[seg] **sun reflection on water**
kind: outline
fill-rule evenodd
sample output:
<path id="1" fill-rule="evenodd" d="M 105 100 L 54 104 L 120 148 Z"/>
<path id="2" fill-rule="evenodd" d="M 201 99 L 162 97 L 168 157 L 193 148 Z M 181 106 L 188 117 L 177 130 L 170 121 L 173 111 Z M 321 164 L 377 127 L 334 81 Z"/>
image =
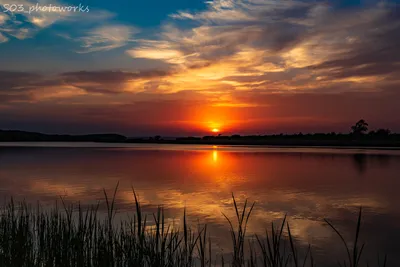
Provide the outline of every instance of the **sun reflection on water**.
<path id="1" fill-rule="evenodd" d="M 380 173 L 365 171 L 362 192 L 359 187 L 358 170 L 354 168 L 353 156 L 346 155 L 305 153 L 301 155 L 294 153 L 241 153 L 229 151 L 223 146 L 202 146 L 201 150 L 187 151 L 126 150 L 122 151 L 93 149 L 69 150 L 27 151 L 25 157 L 7 153 L 8 163 L 1 165 L 0 181 L 10 194 L 23 197 L 30 201 L 38 200 L 51 202 L 65 195 L 64 200 L 73 202 L 80 201 L 84 204 L 104 202 L 103 188 L 112 196 L 116 183 L 120 181 L 117 197 L 117 206 L 120 214 L 131 214 L 135 209 L 131 186 L 133 185 L 146 212 L 155 212 L 158 205 L 162 205 L 167 212 L 166 220 L 180 222 L 184 208 L 188 213 L 188 220 L 195 225 L 200 222 L 210 224 L 210 231 L 222 246 L 226 245 L 228 250 L 230 245 L 228 229 L 226 220 L 222 213 L 226 214 L 229 218 L 235 218 L 236 214 L 232 207 L 231 193 L 233 192 L 241 208 L 247 197 L 250 203 L 255 201 L 256 205 L 249 222 L 248 234 L 263 233 L 267 225 L 272 221 L 279 221 L 287 214 L 294 236 L 301 242 L 307 243 L 311 240 L 317 245 L 323 245 L 331 239 L 332 232 L 327 229 L 322 218 L 333 218 L 342 223 L 341 227 L 347 230 L 347 222 L 354 219 L 353 212 L 360 206 L 366 207 L 371 214 L 390 214 L 393 218 L 398 217 L 398 209 L 389 203 L 398 203 L 398 195 L 392 189 L 394 184 L 398 184 L 397 175 L 398 168 L 390 162 L 382 168 L 376 168 Z M 380 175 L 388 178 L 380 181 Z"/>
<path id="2" fill-rule="evenodd" d="M 215 149 L 212 153 L 214 163 L 215 162 L 219 161 L 218 160 L 218 153 Z"/>

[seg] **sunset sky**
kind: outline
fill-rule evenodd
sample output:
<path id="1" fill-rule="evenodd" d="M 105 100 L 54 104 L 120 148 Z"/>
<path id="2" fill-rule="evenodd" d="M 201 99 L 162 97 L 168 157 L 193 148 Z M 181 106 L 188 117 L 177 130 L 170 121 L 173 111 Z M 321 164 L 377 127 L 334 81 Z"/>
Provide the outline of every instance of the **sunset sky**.
<path id="1" fill-rule="evenodd" d="M 41 6 L 88 6 L 89 12 L 34 11 L 29 14 L 21 11 L 5 12 L 6 5 L 15 4 L 27 10 L 38 2 L 27 0 L 0 0 L 0 129 L 13 129 L 55 133 L 80 133 L 115 132 L 131 136 L 154 135 L 158 134 L 166 136 L 211 134 L 214 128 L 223 134 L 258 134 L 308 132 L 348 132 L 352 124 L 363 117 L 372 128 L 387 128 L 400 133 L 400 6 L 398 1 L 348 0 L 333 1 L 303 0 L 152 0 L 108 1 L 102 0 L 58 1 L 38 1 Z"/>

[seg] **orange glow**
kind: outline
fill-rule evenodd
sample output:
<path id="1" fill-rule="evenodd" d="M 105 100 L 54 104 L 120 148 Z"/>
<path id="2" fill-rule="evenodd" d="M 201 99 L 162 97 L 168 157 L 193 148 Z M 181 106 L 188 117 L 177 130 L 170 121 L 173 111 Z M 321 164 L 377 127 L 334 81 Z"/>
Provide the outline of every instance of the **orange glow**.
<path id="1" fill-rule="evenodd" d="M 219 131 L 219 129 L 215 128 L 211 130 L 213 131 L 211 132 L 218 133 Z"/>
<path id="2" fill-rule="evenodd" d="M 218 153 L 215 149 L 213 152 L 213 160 L 215 163 L 218 159 Z"/>

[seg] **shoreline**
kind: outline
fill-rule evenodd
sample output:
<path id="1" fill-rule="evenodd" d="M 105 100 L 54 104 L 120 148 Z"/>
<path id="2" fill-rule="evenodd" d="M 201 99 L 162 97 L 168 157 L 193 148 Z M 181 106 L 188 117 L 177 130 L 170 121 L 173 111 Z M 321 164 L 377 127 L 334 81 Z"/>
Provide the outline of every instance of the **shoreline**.
<path id="1" fill-rule="evenodd" d="M 100 134 L 74 135 L 43 134 L 41 133 L 7 130 L 8 131 L 0 130 L 0 145 L 6 143 L 12 144 L 13 143 L 42 143 L 53 144 L 58 142 L 67 143 L 92 143 L 112 145 L 113 144 L 158 144 L 181 145 L 241 146 L 256 147 L 295 147 L 300 148 L 304 147 L 319 148 L 363 148 L 400 150 L 400 134 L 367 134 L 361 135 L 334 133 L 297 134 L 261 135 L 249 135 L 243 136 L 239 135 L 215 136 L 216 135 L 199 137 L 188 136 L 184 137 L 163 137 L 158 135 L 151 137 L 129 137 L 122 135 L 110 133 Z"/>
<path id="2" fill-rule="evenodd" d="M 101 147 L 101 144 L 106 145 L 103 147 L 113 148 L 124 147 L 121 145 L 183 145 L 208 146 L 235 147 L 239 148 L 243 147 L 248 148 L 260 148 L 258 149 L 267 148 L 281 148 L 285 149 L 296 148 L 300 149 L 304 148 L 321 149 L 339 149 L 348 150 L 352 149 L 369 150 L 400 151 L 400 145 L 388 143 L 383 145 L 378 145 L 374 143 L 331 143 L 315 142 L 311 143 L 301 142 L 294 143 L 280 142 L 205 142 L 158 141 L 158 142 L 153 141 L 131 142 L 113 142 L 79 141 L 16 141 L 12 142 L 6 141 L 0 141 L 0 148 L 19 148 L 28 147 L 35 148 L 44 147 L 49 148 L 66 147 L 74 147 L 72 146 L 56 146 L 59 144 L 77 144 L 77 147 L 87 148 L 94 147 Z M 90 144 L 95 146 L 86 146 L 83 144 Z"/>
<path id="3" fill-rule="evenodd" d="M 287 147 L 300 148 L 305 147 L 320 148 L 370 148 L 389 149 L 400 150 L 400 142 L 370 141 L 351 141 L 347 142 L 341 141 L 311 140 L 281 140 L 277 141 L 265 140 L 256 141 L 250 140 L 249 141 L 243 140 L 204 140 L 199 141 L 185 140 L 172 140 L 150 141 L 145 140 L 141 141 L 131 141 L 127 141 L 122 143 L 131 144 L 161 144 L 204 145 L 217 145 L 238 146 L 261 147 L 280 147 L 284 148 Z"/>

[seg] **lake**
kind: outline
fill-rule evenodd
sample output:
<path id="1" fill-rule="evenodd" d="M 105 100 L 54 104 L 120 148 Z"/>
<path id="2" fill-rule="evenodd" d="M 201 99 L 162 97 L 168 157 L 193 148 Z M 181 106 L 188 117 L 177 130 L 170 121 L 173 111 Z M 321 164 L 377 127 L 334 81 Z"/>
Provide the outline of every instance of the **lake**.
<path id="1" fill-rule="evenodd" d="M 272 221 L 279 222 L 286 214 L 297 242 L 305 247 L 310 243 L 318 260 L 328 266 L 335 265 L 338 258 L 344 259 L 346 255 L 338 237 L 326 224 L 323 219 L 327 217 L 343 234 L 346 239 L 353 241 L 359 207 L 363 206 L 363 219 L 360 239 L 367 243 L 362 261 L 377 264 L 377 253 L 388 255 L 390 266 L 398 266 L 399 262 L 400 218 L 400 151 L 356 148 L 302 148 L 243 147 L 191 145 L 112 144 L 78 143 L 0 143 L 0 198 L 3 203 L 11 197 L 33 203 L 39 201 L 44 205 L 53 205 L 61 196 L 66 200 L 72 202 L 80 201 L 83 205 L 104 201 L 103 188 L 111 195 L 118 181 L 117 208 L 121 219 L 134 209 L 132 191 L 133 187 L 146 211 L 154 212 L 158 205 L 163 205 L 169 223 L 179 225 L 185 206 L 192 225 L 208 223 L 216 253 L 229 253 L 231 243 L 227 222 L 222 213 L 234 219 L 231 194 L 235 195 L 241 206 L 246 198 L 251 202 L 256 202 L 249 224 L 248 232 L 250 237 L 255 233 L 262 234 Z"/>

